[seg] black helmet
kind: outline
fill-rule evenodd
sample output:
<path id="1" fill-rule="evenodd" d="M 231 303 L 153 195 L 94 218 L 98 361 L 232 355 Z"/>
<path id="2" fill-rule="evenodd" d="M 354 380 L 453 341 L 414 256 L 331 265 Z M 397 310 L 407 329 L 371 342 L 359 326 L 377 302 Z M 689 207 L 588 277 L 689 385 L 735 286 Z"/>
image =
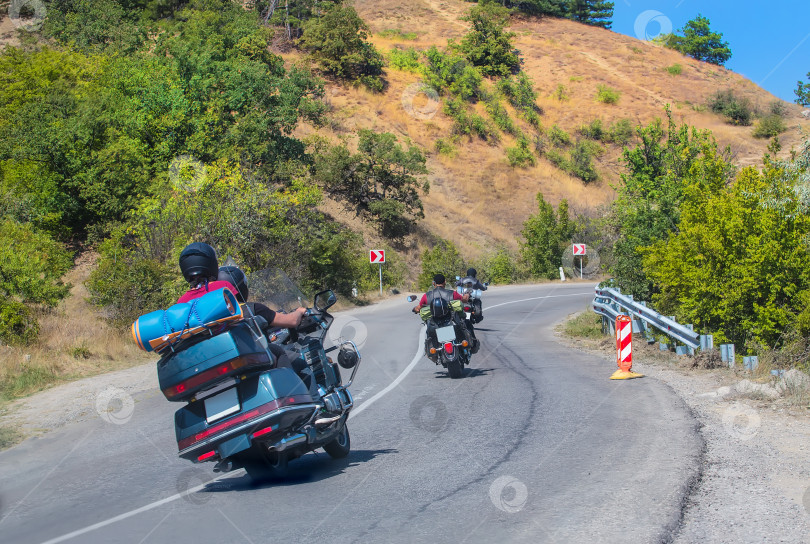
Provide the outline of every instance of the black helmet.
<path id="1" fill-rule="evenodd" d="M 466 273 L 468 277 L 476 278 L 477 273 L 476 269 L 472 268 L 469 268 Z"/>
<path id="2" fill-rule="evenodd" d="M 434 319 L 445 319 L 451 315 L 451 311 L 450 306 L 448 302 L 442 298 L 437 297 L 430 303 L 431 314 Z"/>
<path id="3" fill-rule="evenodd" d="M 203 280 L 216 278 L 218 274 L 218 261 L 216 252 L 213 247 L 207 244 L 198 242 L 189 245 L 180 253 L 179 264 L 184 278 L 191 284 L 199 283 Z"/>
<path id="4" fill-rule="evenodd" d="M 217 280 L 230 282 L 237 290 L 236 296 L 238 301 L 243 303 L 248 301 L 249 294 L 249 290 L 247 278 L 244 272 L 236 266 L 224 266 L 219 268 Z"/>

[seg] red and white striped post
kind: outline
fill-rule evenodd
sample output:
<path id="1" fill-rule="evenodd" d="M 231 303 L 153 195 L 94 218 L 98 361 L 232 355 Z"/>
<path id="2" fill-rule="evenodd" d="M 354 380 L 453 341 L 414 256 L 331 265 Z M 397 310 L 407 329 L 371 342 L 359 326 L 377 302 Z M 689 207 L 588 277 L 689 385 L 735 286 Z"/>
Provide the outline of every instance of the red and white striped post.
<path id="1" fill-rule="evenodd" d="M 640 377 L 643 375 L 632 372 L 632 320 L 629 316 L 623 315 L 619 315 L 616 319 L 616 328 L 617 363 L 618 369 L 611 377 L 611 379 L 626 379 Z"/>

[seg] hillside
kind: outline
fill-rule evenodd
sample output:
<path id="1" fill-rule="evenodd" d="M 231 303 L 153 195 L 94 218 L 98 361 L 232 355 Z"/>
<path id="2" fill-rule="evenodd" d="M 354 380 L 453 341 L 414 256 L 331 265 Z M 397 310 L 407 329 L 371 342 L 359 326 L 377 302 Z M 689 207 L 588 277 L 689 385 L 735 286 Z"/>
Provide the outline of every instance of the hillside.
<path id="1" fill-rule="evenodd" d="M 767 149 L 768 139 L 754 139 L 751 126 L 732 126 L 705 108 L 708 97 L 720 90 L 732 89 L 762 110 L 778 99 L 745 78 L 722 67 L 696 61 L 671 50 L 610 31 L 565 20 L 517 18 L 511 27 L 526 70 L 539 94 L 538 104 L 544 111 L 540 121 L 545 130 L 556 124 L 576 139 L 579 126 L 600 119 L 607 125 L 624 118 L 641 125 L 663 116 L 666 103 L 671 105 L 676 121 L 711 130 L 722 147 L 728 146 L 740 166 L 758 164 Z M 406 89 L 421 80 L 416 74 L 387 69 L 388 88 L 381 95 L 350 87 L 329 84 L 327 96 L 337 124 L 320 133 L 347 134 L 359 128 L 390 131 L 419 145 L 429 156 L 431 192 L 425 199 L 425 229 L 459 244 L 466 256 L 475 257 L 499 243 L 515 248 L 524 219 L 536 209 L 535 196 L 539 191 L 554 205 L 566 197 L 573 211 L 592 213 L 601 205 L 611 201 L 621 171 L 619 146 L 606 144 L 606 153 L 595 161 L 601 179 L 588 185 L 541 158 L 535 167 L 512 169 L 506 161 L 505 148 L 515 143 L 507 134 L 496 147 L 474 138 L 459 144 L 454 157 L 442 156 L 434 150 L 435 140 L 449 136 L 453 121 L 423 93 L 415 96 L 413 109 L 436 115 L 409 115 L 403 102 L 408 103 Z M 471 5 L 460 0 L 417 0 L 407 4 L 391 1 L 355 0 L 355 7 L 374 33 L 372 41 L 384 53 L 394 48 L 426 49 L 432 45 L 444 47 L 449 39 L 459 39 L 467 30 L 467 23 L 459 19 Z M 808 131 L 810 124 L 797 105 L 784 103 L 788 112 L 785 120 L 790 129 L 780 136 L 784 154 L 801 141 L 799 126 Z M 594 99 L 600 83 L 622 93 L 617 104 L 603 104 Z M 564 85 L 569 99 L 561 101 L 552 96 L 559 85 Z M 679 75 L 670 74 L 665 68 L 679 63 L 683 68 Z M 418 254 L 412 240 L 409 261 Z"/>

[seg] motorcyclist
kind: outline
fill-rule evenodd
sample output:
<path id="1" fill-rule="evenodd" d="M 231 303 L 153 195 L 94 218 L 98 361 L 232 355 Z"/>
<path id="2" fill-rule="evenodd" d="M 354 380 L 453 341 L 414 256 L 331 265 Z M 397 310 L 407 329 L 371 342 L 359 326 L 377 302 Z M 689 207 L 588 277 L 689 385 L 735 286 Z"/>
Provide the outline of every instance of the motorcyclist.
<path id="1" fill-rule="evenodd" d="M 477 290 L 486 291 L 487 289 L 487 285 L 480 282 L 477 278 L 477 273 L 476 269 L 471 267 L 466 271 L 466 277 L 462 278 L 459 282 L 460 285 L 471 284 L 470 287 Z M 483 320 L 482 306 L 482 302 L 480 298 L 472 298 L 472 304 L 474 310 L 472 320 L 476 324 Z"/>
<path id="2" fill-rule="evenodd" d="M 259 316 L 265 319 L 268 325 L 267 330 L 271 328 L 298 328 L 306 312 L 306 308 L 300 307 L 289 313 L 276 312 L 260 302 L 248 302 L 249 288 L 247 277 L 242 270 L 235 266 L 224 266 L 219 268 L 217 280 L 232 283 L 236 288 L 235 295 L 240 304 L 249 306 L 251 315 Z M 308 388 L 313 398 L 318 398 L 318 386 L 312 370 L 302 357 L 291 357 L 289 352 L 277 344 L 269 343 L 268 348 L 277 359 L 277 368 L 287 367 L 293 369 L 299 376 Z"/>
<path id="3" fill-rule="evenodd" d="M 452 290 L 445 288 L 446 280 L 445 276 L 440 273 L 434 276 L 432 285 L 432 289 L 424 294 L 417 305 L 411 310 L 418 314 L 421 308 L 424 306 L 432 304 L 435 299 L 440 298 L 448 302 L 455 300 L 459 300 L 463 302 L 469 301 L 469 294 L 462 295 Z M 426 353 L 429 353 L 429 349 L 428 342 L 435 337 L 436 324 L 431 321 L 427 324 Z M 478 342 L 471 324 L 467 328 L 470 334 L 476 349 Z"/>
<path id="4" fill-rule="evenodd" d="M 189 284 L 189 290 L 178 299 L 178 303 L 185 303 L 200 297 L 212 291 L 224 288 L 228 288 L 232 293 L 236 294 L 237 290 L 233 284 L 228 281 L 222 281 L 218 280 L 219 271 L 217 254 L 213 247 L 205 243 L 196 242 L 186 246 L 181 253 L 179 259 L 179 265 L 184 278 Z"/>

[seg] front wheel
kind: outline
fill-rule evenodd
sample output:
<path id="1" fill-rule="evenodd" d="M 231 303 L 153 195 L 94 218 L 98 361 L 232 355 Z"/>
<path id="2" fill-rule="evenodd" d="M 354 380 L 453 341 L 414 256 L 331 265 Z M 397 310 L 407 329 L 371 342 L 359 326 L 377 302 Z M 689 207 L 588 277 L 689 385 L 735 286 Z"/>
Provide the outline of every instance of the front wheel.
<path id="1" fill-rule="evenodd" d="M 350 451 L 350 437 L 347 425 L 344 423 L 343 427 L 335 439 L 325 444 L 323 447 L 327 454 L 334 459 L 338 459 L 346 457 Z"/>

